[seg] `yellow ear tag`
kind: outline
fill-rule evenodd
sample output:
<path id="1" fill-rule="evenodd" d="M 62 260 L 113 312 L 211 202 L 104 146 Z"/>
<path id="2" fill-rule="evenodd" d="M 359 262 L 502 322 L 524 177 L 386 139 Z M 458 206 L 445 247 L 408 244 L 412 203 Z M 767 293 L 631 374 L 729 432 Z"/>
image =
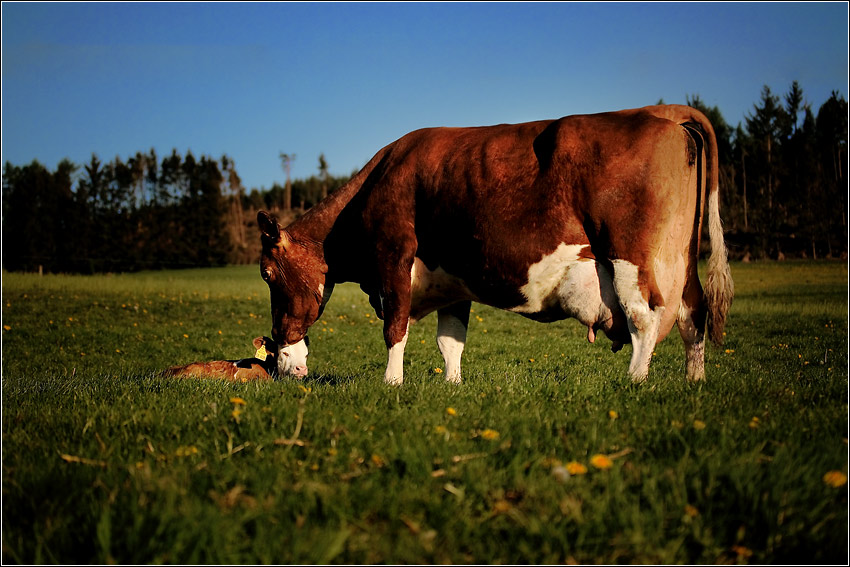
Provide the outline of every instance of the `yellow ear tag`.
<path id="1" fill-rule="evenodd" d="M 254 356 L 256 358 L 260 360 L 265 361 L 265 360 L 268 355 L 268 353 L 265 348 L 265 345 L 261 345 L 257 350 Z"/>

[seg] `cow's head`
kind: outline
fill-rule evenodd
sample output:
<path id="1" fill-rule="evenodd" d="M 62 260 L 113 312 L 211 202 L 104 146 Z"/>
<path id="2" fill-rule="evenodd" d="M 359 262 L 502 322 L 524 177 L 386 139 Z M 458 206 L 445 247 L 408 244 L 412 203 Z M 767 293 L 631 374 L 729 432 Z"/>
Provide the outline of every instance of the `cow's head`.
<path id="1" fill-rule="evenodd" d="M 320 254 L 312 246 L 316 243 L 300 242 L 280 226 L 276 218 L 263 210 L 258 215 L 258 225 L 261 232 L 262 252 L 260 263 L 261 275 L 270 288 L 272 320 L 272 336 L 280 348 L 278 362 L 279 372 L 284 373 L 283 366 L 289 357 L 285 356 L 285 349 L 303 350 L 306 359 L 306 344 L 298 346 L 303 340 L 309 328 L 318 318 L 323 295 L 327 266 Z"/>

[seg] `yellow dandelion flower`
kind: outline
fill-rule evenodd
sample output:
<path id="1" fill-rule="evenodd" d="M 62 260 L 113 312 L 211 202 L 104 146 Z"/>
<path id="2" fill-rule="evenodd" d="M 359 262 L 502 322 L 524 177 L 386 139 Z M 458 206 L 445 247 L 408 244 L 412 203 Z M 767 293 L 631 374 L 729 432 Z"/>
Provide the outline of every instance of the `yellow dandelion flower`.
<path id="1" fill-rule="evenodd" d="M 492 429 L 486 429 L 481 432 L 481 437 L 487 440 L 495 440 L 499 438 L 501 434 L 497 431 Z"/>
<path id="2" fill-rule="evenodd" d="M 246 405 L 246 401 L 240 397 L 232 397 L 234 398 L 230 398 L 230 402 L 236 405 Z"/>
<path id="3" fill-rule="evenodd" d="M 307 394 L 311 393 L 312 389 L 311 387 L 306 387 L 300 384 L 298 384 L 298 388 L 304 393 Z"/>
<path id="4" fill-rule="evenodd" d="M 444 372 L 443 371 L 441 368 L 437 367 L 435 369 L 434 367 L 434 372 L 439 374 L 440 373 Z"/>
<path id="5" fill-rule="evenodd" d="M 189 335 L 184 333 L 183 336 L 185 338 L 189 338 Z"/>
<path id="6" fill-rule="evenodd" d="M 591 465 L 597 468 L 602 470 L 611 468 L 613 465 L 613 461 L 608 457 L 601 454 L 597 454 L 592 456 L 590 460 Z"/>
<path id="7" fill-rule="evenodd" d="M 613 420 L 613 419 L 617 419 L 619 416 L 618 412 L 617 412 L 614 410 L 609 410 L 608 413 L 608 417 Z"/>
<path id="8" fill-rule="evenodd" d="M 440 434 L 444 434 L 448 432 L 447 428 L 443 425 L 439 425 L 434 428 L 435 433 Z"/>
<path id="9" fill-rule="evenodd" d="M 832 487 L 837 488 L 842 486 L 846 484 L 847 480 L 847 476 L 843 472 L 836 470 L 832 470 L 823 475 L 823 481 L 828 485 Z"/>
<path id="10" fill-rule="evenodd" d="M 385 461 L 381 456 L 376 454 L 372 454 L 370 459 L 373 464 L 377 467 L 380 468 L 384 466 L 385 466 L 386 462 Z"/>
<path id="11" fill-rule="evenodd" d="M 695 506 L 688 504 L 687 503 L 684 508 L 685 515 L 691 518 L 695 518 L 699 515 L 699 511 Z"/>
<path id="12" fill-rule="evenodd" d="M 457 411 L 452 407 L 448 407 L 447 409 L 446 407 L 446 413 L 451 416 L 455 416 L 457 415 Z"/>
<path id="13" fill-rule="evenodd" d="M 9 331 L 11 330 L 11 327 L 9 325 L 5 325 L 3 326 L 4 330 Z"/>
<path id="14" fill-rule="evenodd" d="M 749 423 L 749 427 L 752 429 L 758 428 L 760 424 L 760 419 L 756 416 L 754 416 Z"/>
<path id="15" fill-rule="evenodd" d="M 566 464 L 566 469 L 569 474 L 574 476 L 577 475 L 582 475 L 587 474 L 588 470 L 586 466 L 576 461 L 572 461 Z"/>
<path id="16" fill-rule="evenodd" d="M 189 446 L 182 446 L 178 447 L 175 453 L 177 457 L 186 457 L 200 453 L 197 447 L 193 445 Z"/>
<path id="17" fill-rule="evenodd" d="M 493 506 L 493 514 L 503 514 L 508 512 L 512 509 L 512 505 L 509 501 L 501 499 L 495 502 Z"/>
<path id="18" fill-rule="evenodd" d="M 705 429 L 706 425 L 704 421 L 698 420 L 694 420 L 693 425 L 694 429 L 701 430 Z"/>
<path id="19" fill-rule="evenodd" d="M 237 406 L 232 410 L 231 414 L 232 418 L 238 423 L 240 422 L 241 418 L 241 413 L 242 413 L 241 409 Z"/>

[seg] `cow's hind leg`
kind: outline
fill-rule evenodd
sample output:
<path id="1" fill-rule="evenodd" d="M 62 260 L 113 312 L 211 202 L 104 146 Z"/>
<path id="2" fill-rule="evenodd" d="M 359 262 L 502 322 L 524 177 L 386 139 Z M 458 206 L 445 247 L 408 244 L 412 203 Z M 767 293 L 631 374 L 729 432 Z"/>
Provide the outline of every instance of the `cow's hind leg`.
<path id="1" fill-rule="evenodd" d="M 685 345 L 686 363 L 686 375 L 688 380 L 695 381 L 703 380 L 705 376 L 704 360 L 705 350 L 705 329 L 707 314 L 707 309 L 702 288 L 699 281 L 695 265 L 689 272 L 679 310 L 677 314 L 677 325 Z"/>
<path id="2" fill-rule="evenodd" d="M 461 383 L 461 358 L 466 339 L 471 302 L 465 301 L 438 310 L 437 343 L 445 362 L 446 380 L 455 383 Z"/>
<path id="3" fill-rule="evenodd" d="M 652 354 L 658 337 L 660 324 L 664 311 L 664 305 L 650 306 L 649 299 L 651 295 L 650 290 L 642 291 L 640 283 L 638 266 L 628 261 L 622 260 L 613 260 L 614 282 L 614 288 L 626 317 L 633 348 L 629 369 L 629 374 L 634 382 L 643 382 L 647 377 Z"/>

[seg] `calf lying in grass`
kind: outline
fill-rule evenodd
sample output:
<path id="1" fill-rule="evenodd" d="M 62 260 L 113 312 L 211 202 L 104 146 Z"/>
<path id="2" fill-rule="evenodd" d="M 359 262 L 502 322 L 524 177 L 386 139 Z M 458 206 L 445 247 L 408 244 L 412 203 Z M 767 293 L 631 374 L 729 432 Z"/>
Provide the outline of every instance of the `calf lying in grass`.
<path id="1" fill-rule="evenodd" d="M 306 340 L 293 345 L 281 348 L 269 337 L 258 337 L 253 340 L 253 345 L 257 350 L 254 357 L 236 360 L 222 360 L 206 362 L 198 362 L 186 365 L 170 367 L 161 374 L 164 376 L 186 378 L 212 378 L 244 383 L 251 381 L 271 381 L 278 375 L 292 375 L 299 379 L 307 375 L 308 370 L 306 365 L 307 349 Z"/>

